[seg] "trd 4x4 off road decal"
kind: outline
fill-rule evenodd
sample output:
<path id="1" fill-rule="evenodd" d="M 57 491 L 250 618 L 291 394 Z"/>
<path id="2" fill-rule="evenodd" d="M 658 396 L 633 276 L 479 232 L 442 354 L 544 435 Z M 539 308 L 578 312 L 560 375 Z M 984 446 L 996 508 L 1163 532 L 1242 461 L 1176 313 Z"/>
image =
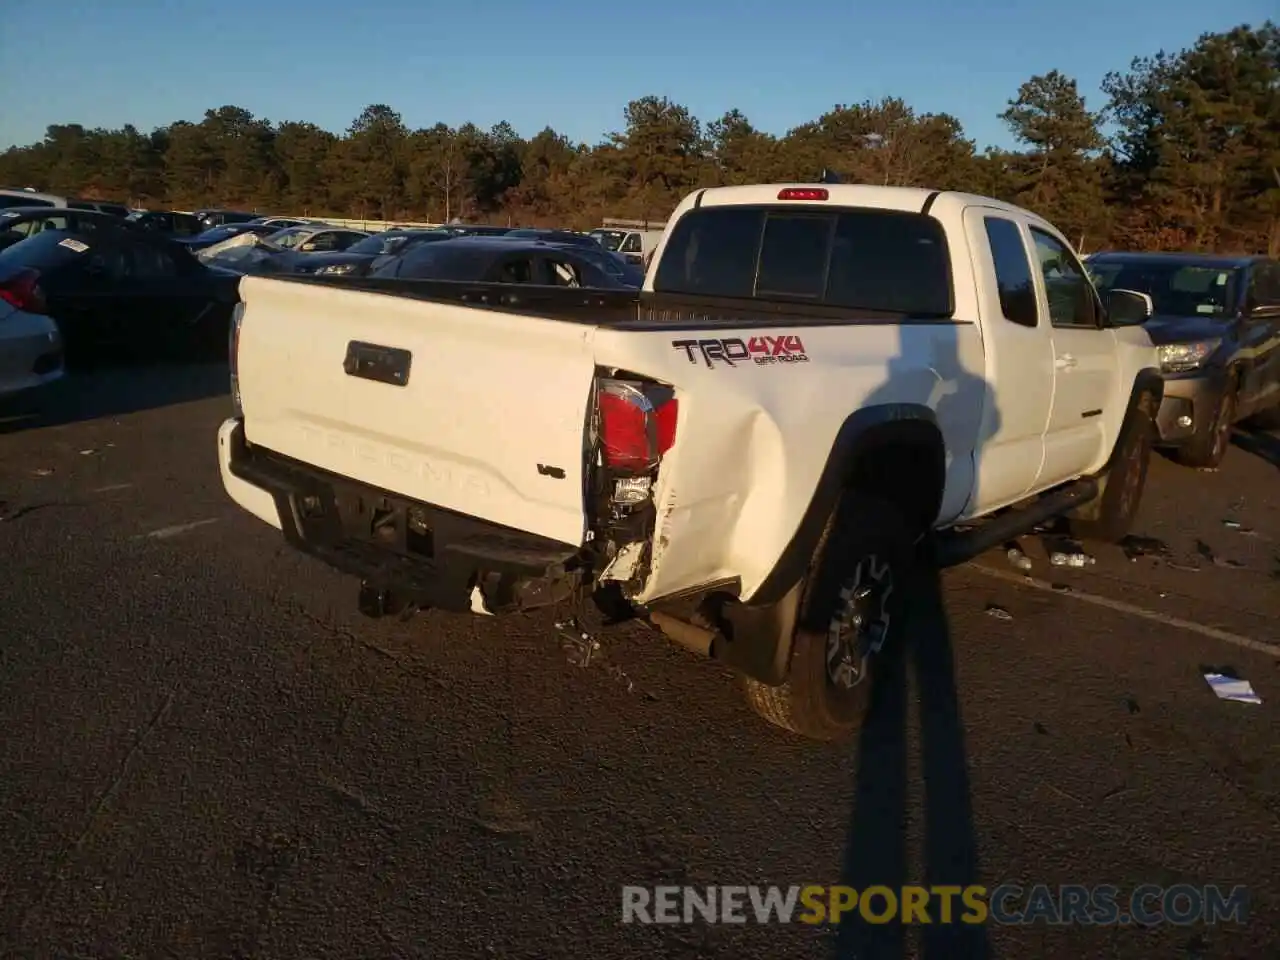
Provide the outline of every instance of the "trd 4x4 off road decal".
<path id="1" fill-rule="evenodd" d="M 718 361 L 732 367 L 742 362 L 751 361 L 759 365 L 782 363 L 809 362 L 801 339 L 794 335 L 770 336 L 754 336 L 747 340 L 740 338 L 706 339 L 692 339 L 671 341 L 673 348 L 684 350 L 690 363 L 698 363 L 699 356 L 708 367 L 713 367 Z"/>

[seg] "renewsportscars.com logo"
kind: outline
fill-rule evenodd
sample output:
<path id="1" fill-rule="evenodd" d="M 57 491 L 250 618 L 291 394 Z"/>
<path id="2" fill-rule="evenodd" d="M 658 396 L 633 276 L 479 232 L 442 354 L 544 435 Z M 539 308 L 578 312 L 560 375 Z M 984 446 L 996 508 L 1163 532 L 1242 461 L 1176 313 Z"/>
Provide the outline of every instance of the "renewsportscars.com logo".
<path id="1" fill-rule="evenodd" d="M 991 889 L 984 886 L 871 886 L 861 890 L 846 886 L 625 886 L 622 890 L 622 919 L 624 923 L 690 924 L 694 922 L 742 924 L 754 921 L 758 924 L 789 923 L 824 924 L 856 919 L 869 923 L 933 924 L 1066 925 L 1185 925 L 1247 922 L 1249 894 L 1244 886 L 1140 885 L 1125 894 L 1115 885 L 1032 885 L 1002 884 Z"/>

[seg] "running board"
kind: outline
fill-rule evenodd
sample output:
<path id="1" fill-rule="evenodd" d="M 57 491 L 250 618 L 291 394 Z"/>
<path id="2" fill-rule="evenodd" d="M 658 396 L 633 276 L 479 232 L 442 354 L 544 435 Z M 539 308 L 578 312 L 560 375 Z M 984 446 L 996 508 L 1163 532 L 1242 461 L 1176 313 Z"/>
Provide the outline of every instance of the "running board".
<path id="1" fill-rule="evenodd" d="M 1099 484 L 1095 478 L 1082 478 L 1025 505 L 962 532 L 947 531 L 936 534 L 932 539 L 932 562 L 939 567 L 950 567 L 966 562 L 997 545 L 1025 534 L 1036 526 L 1093 500 L 1099 494 Z"/>

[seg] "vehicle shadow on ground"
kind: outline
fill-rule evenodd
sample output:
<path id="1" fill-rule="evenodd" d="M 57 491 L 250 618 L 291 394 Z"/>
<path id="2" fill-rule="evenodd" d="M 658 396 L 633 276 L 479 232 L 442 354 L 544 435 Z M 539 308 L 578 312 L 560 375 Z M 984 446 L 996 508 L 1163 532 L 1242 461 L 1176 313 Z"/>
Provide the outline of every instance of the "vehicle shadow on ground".
<path id="1" fill-rule="evenodd" d="M 0 435 L 117 416 L 229 394 L 229 377 L 227 363 L 216 363 L 123 366 L 71 372 L 60 382 L 15 396 L 0 399 Z"/>
<path id="2" fill-rule="evenodd" d="M 1254 455 L 1280 469 L 1280 437 L 1264 431 L 1237 428 L 1233 435 L 1233 444 L 1238 448 Z"/>
<path id="3" fill-rule="evenodd" d="M 959 922 L 966 911 L 958 890 L 979 882 L 978 854 L 964 737 L 955 682 L 951 639 L 938 572 L 923 567 L 909 585 L 902 643 L 877 665 L 860 740 L 855 800 L 840 882 L 861 892 L 880 885 L 898 895 L 904 885 L 955 886 L 949 923 L 944 923 L 938 898 L 929 897 L 930 924 L 907 925 L 897 912 L 888 922 L 869 923 L 858 909 L 842 918 L 836 936 L 835 956 L 841 960 L 918 956 L 935 960 L 990 957 L 987 930 L 981 925 Z M 913 698 L 918 702 L 920 741 L 919 771 L 923 781 L 923 877 L 907 860 L 908 823 L 919 816 L 910 808 L 911 792 L 908 787 L 908 710 Z M 873 916 L 884 913 L 884 900 L 875 903 Z M 917 930 L 920 946 L 910 944 Z"/>

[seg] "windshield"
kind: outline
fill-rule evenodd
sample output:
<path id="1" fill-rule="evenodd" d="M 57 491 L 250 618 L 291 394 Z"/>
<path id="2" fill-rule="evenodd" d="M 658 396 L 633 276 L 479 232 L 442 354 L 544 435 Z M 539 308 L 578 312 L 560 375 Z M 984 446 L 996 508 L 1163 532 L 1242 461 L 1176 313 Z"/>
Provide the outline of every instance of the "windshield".
<path id="1" fill-rule="evenodd" d="M 266 237 L 267 242 L 274 246 L 286 249 L 292 249 L 300 243 L 314 231 L 298 227 L 291 227 L 272 233 Z"/>
<path id="2" fill-rule="evenodd" d="M 622 231 L 608 230 L 592 230 L 589 235 L 609 251 L 617 251 L 626 237 L 626 233 Z"/>
<path id="3" fill-rule="evenodd" d="M 413 235 L 401 233 L 388 234 L 384 233 L 370 236 L 359 241 L 348 248 L 346 252 L 356 254 L 381 256 L 390 254 L 401 248 Z"/>
<path id="4" fill-rule="evenodd" d="M 1234 302 L 1239 270 L 1208 264 L 1167 263 L 1151 261 L 1109 259 L 1087 262 L 1086 267 L 1100 293 L 1112 289 L 1127 289 L 1151 295 L 1155 314 L 1174 316 L 1203 316 L 1224 317 L 1230 314 Z"/>

